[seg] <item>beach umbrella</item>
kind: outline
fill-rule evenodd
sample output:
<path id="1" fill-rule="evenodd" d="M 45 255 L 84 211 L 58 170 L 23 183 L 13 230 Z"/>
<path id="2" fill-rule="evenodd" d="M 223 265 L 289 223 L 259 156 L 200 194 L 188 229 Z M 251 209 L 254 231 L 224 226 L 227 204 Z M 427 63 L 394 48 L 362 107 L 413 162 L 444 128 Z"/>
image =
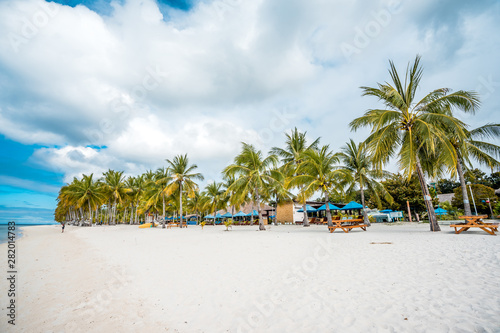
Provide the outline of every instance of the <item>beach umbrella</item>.
<path id="1" fill-rule="evenodd" d="M 251 213 L 244 215 L 247 216 L 253 216 L 251 215 L 255 216 L 258 216 L 258 212 L 255 210 L 254 209 Z"/>
<path id="2" fill-rule="evenodd" d="M 439 208 L 435 210 L 435 214 L 440 215 L 447 215 L 447 213 L 448 211 L 442 208 Z"/>
<path id="3" fill-rule="evenodd" d="M 241 211 L 237 213 L 232 217 L 244 217 L 248 215 L 246 214 Z"/>
<path id="4" fill-rule="evenodd" d="M 318 210 L 314 208 L 309 205 L 306 205 L 306 212 L 315 212 Z M 303 208 L 302 208 L 297 211 L 299 212 L 303 212 Z"/>
<path id="5" fill-rule="evenodd" d="M 216 218 L 222 218 L 223 216 L 219 213 L 217 213 L 215 217 Z"/>
<path id="6" fill-rule="evenodd" d="M 233 217 L 232 214 L 231 214 L 228 212 L 227 212 L 220 217 L 225 218 L 232 218 Z"/>
<path id="7" fill-rule="evenodd" d="M 329 205 L 330 210 L 340 210 L 340 208 L 330 203 L 328 203 Z M 326 204 L 323 205 L 316 210 L 318 211 L 326 211 Z"/>
<path id="8" fill-rule="evenodd" d="M 343 210 L 348 210 L 359 209 L 363 209 L 363 206 L 360 204 L 354 201 L 352 201 L 347 204 L 347 205 L 340 209 Z"/>
<path id="9" fill-rule="evenodd" d="M 382 210 L 379 212 L 384 213 L 389 213 L 394 211 L 390 209 L 384 209 L 386 210 Z"/>
<path id="10" fill-rule="evenodd" d="M 207 215 L 203 218 L 208 219 L 214 219 L 214 216 L 210 215 Z"/>

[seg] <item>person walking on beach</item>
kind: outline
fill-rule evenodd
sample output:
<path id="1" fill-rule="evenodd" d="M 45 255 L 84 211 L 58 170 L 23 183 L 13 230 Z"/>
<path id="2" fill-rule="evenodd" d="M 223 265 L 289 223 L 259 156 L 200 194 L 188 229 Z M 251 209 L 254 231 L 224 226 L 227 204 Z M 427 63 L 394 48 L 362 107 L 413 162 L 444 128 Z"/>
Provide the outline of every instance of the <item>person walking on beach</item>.
<path id="1" fill-rule="evenodd" d="M 64 233 L 65 223 L 62 223 L 62 233 Z"/>

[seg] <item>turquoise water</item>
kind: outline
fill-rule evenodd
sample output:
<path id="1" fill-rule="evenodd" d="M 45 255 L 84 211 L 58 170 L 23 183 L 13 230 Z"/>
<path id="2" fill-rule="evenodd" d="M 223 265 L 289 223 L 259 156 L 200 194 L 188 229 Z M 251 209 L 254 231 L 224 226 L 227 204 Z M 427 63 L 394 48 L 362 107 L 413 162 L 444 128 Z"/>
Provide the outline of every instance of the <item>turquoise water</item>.
<path id="1" fill-rule="evenodd" d="M 8 225 L 4 224 L 0 224 L 0 244 L 5 243 L 7 242 L 8 238 Z M 38 225 L 54 225 L 52 224 L 16 224 L 15 229 L 16 236 L 14 240 L 18 240 L 22 235 L 21 227 L 25 228 L 23 227 Z"/>

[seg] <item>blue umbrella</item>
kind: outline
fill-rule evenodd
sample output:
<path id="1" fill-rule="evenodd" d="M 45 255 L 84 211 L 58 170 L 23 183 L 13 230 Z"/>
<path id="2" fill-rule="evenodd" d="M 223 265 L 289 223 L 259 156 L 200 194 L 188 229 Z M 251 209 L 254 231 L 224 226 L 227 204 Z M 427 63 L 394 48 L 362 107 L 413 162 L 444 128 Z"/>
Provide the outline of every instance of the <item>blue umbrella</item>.
<path id="1" fill-rule="evenodd" d="M 390 209 L 384 209 L 386 210 L 382 210 L 379 212 L 384 213 L 389 213 L 394 211 Z"/>
<path id="2" fill-rule="evenodd" d="M 354 202 L 356 201 L 352 201 L 347 204 L 347 205 L 340 209 L 343 210 L 348 210 L 359 209 L 363 209 L 363 206 L 361 204 Z"/>
<path id="3" fill-rule="evenodd" d="M 435 210 L 435 213 L 438 215 L 447 215 L 447 213 L 448 211 L 442 208 L 439 208 Z"/>
<path id="4" fill-rule="evenodd" d="M 208 219 L 214 219 L 214 216 L 210 215 L 207 215 L 203 218 Z"/>
<path id="5" fill-rule="evenodd" d="M 246 214 L 241 211 L 239 212 L 232 217 L 243 217 L 247 216 Z"/>
<path id="6" fill-rule="evenodd" d="M 251 213 L 244 215 L 247 216 L 253 216 L 251 215 L 255 216 L 258 216 L 258 212 L 255 210 L 254 209 Z"/>
<path id="7" fill-rule="evenodd" d="M 306 212 L 315 212 L 318 210 L 314 208 L 309 205 L 306 205 Z M 303 208 L 302 208 L 297 211 L 299 212 L 303 212 Z"/>
<path id="8" fill-rule="evenodd" d="M 217 213 L 215 217 L 216 218 L 222 218 L 223 216 L 219 213 Z"/>
<path id="9" fill-rule="evenodd" d="M 339 210 L 341 209 L 336 206 L 330 203 L 328 203 L 329 205 L 330 210 Z M 316 210 L 318 211 L 326 211 L 326 204 L 323 205 Z"/>
<path id="10" fill-rule="evenodd" d="M 232 216 L 233 215 L 228 212 L 227 212 L 220 217 L 225 218 L 231 218 Z"/>

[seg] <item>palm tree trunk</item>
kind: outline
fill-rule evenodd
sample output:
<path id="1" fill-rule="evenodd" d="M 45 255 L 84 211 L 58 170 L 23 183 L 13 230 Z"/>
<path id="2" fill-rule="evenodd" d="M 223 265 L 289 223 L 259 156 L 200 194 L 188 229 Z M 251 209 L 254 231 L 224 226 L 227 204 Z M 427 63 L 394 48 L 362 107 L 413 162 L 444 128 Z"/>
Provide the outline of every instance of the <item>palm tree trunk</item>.
<path id="1" fill-rule="evenodd" d="M 93 226 L 92 215 L 92 211 L 90 201 L 89 199 L 88 203 L 89 209 L 89 214 L 90 224 L 91 228 Z"/>
<path id="2" fill-rule="evenodd" d="M 166 228 L 165 223 L 165 197 L 166 196 L 162 195 L 163 203 L 163 215 L 162 228 Z"/>
<path id="3" fill-rule="evenodd" d="M 182 217 L 183 213 L 182 208 L 182 181 L 179 186 L 180 194 L 180 228 L 184 227 L 183 226 L 183 221 Z"/>
<path id="4" fill-rule="evenodd" d="M 329 196 L 327 192 L 324 192 L 325 198 L 326 216 L 327 218 L 328 226 L 333 226 L 332 218 L 331 213 L 331 211 L 329 205 Z"/>
<path id="5" fill-rule="evenodd" d="M 260 198 L 258 190 L 256 190 L 256 201 L 258 209 L 259 223 L 259 230 L 266 230 L 265 226 L 263 222 L 261 209 L 260 202 Z"/>
<path id="6" fill-rule="evenodd" d="M 361 201 L 362 207 L 363 205 L 362 211 L 364 222 L 368 227 L 372 225 L 371 224 L 368 218 L 365 208 L 365 204 L 364 189 L 362 184 L 360 180 L 360 185 Z"/>
<path id="7" fill-rule="evenodd" d="M 113 206 L 113 217 L 112 222 L 114 226 L 116 223 L 116 212 L 117 208 L 116 210 L 117 207 L 116 202 L 116 198 L 115 198 Z"/>
<path id="8" fill-rule="evenodd" d="M 430 229 L 432 231 L 441 231 L 437 221 L 436 215 L 434 210 L 431 197 L 427 187 L 426 180 L 421 167 L 420 160 L 418 156 L 416 156 L 416 169 L 419 180 L 424 198 L 424 200 L 427 210 L 429 219 Z"/>
<path id="9" fill-rule="evenodd" d="M 302 207 L 303 209 L 303 225 L 304 227 L 308 227 L 310 226 L 308 217 L 307 212 L 307 205 L 305 200 L 304 203 Z"/>
<path id="10" fill-rule="evenodd" d="M 138 213 L 139 199 L 138 197 L 136 205 L 136 210 L 135 215 L 136 213 L 135 219 L 135 223 L 138 224 L 139 224 L 138 218 L 139 219 Z"/>
<path id="11" fill-rule="evenodd" d="M 461 186 L 462 193 L 463 197 L 464 209 L 464 215 L 469 216 L 473 215 L 472 214 L 469 199 L 466 185 L 464 177 L 462 165 L 459 156 L 457 156 L 457 170 Z"/>

